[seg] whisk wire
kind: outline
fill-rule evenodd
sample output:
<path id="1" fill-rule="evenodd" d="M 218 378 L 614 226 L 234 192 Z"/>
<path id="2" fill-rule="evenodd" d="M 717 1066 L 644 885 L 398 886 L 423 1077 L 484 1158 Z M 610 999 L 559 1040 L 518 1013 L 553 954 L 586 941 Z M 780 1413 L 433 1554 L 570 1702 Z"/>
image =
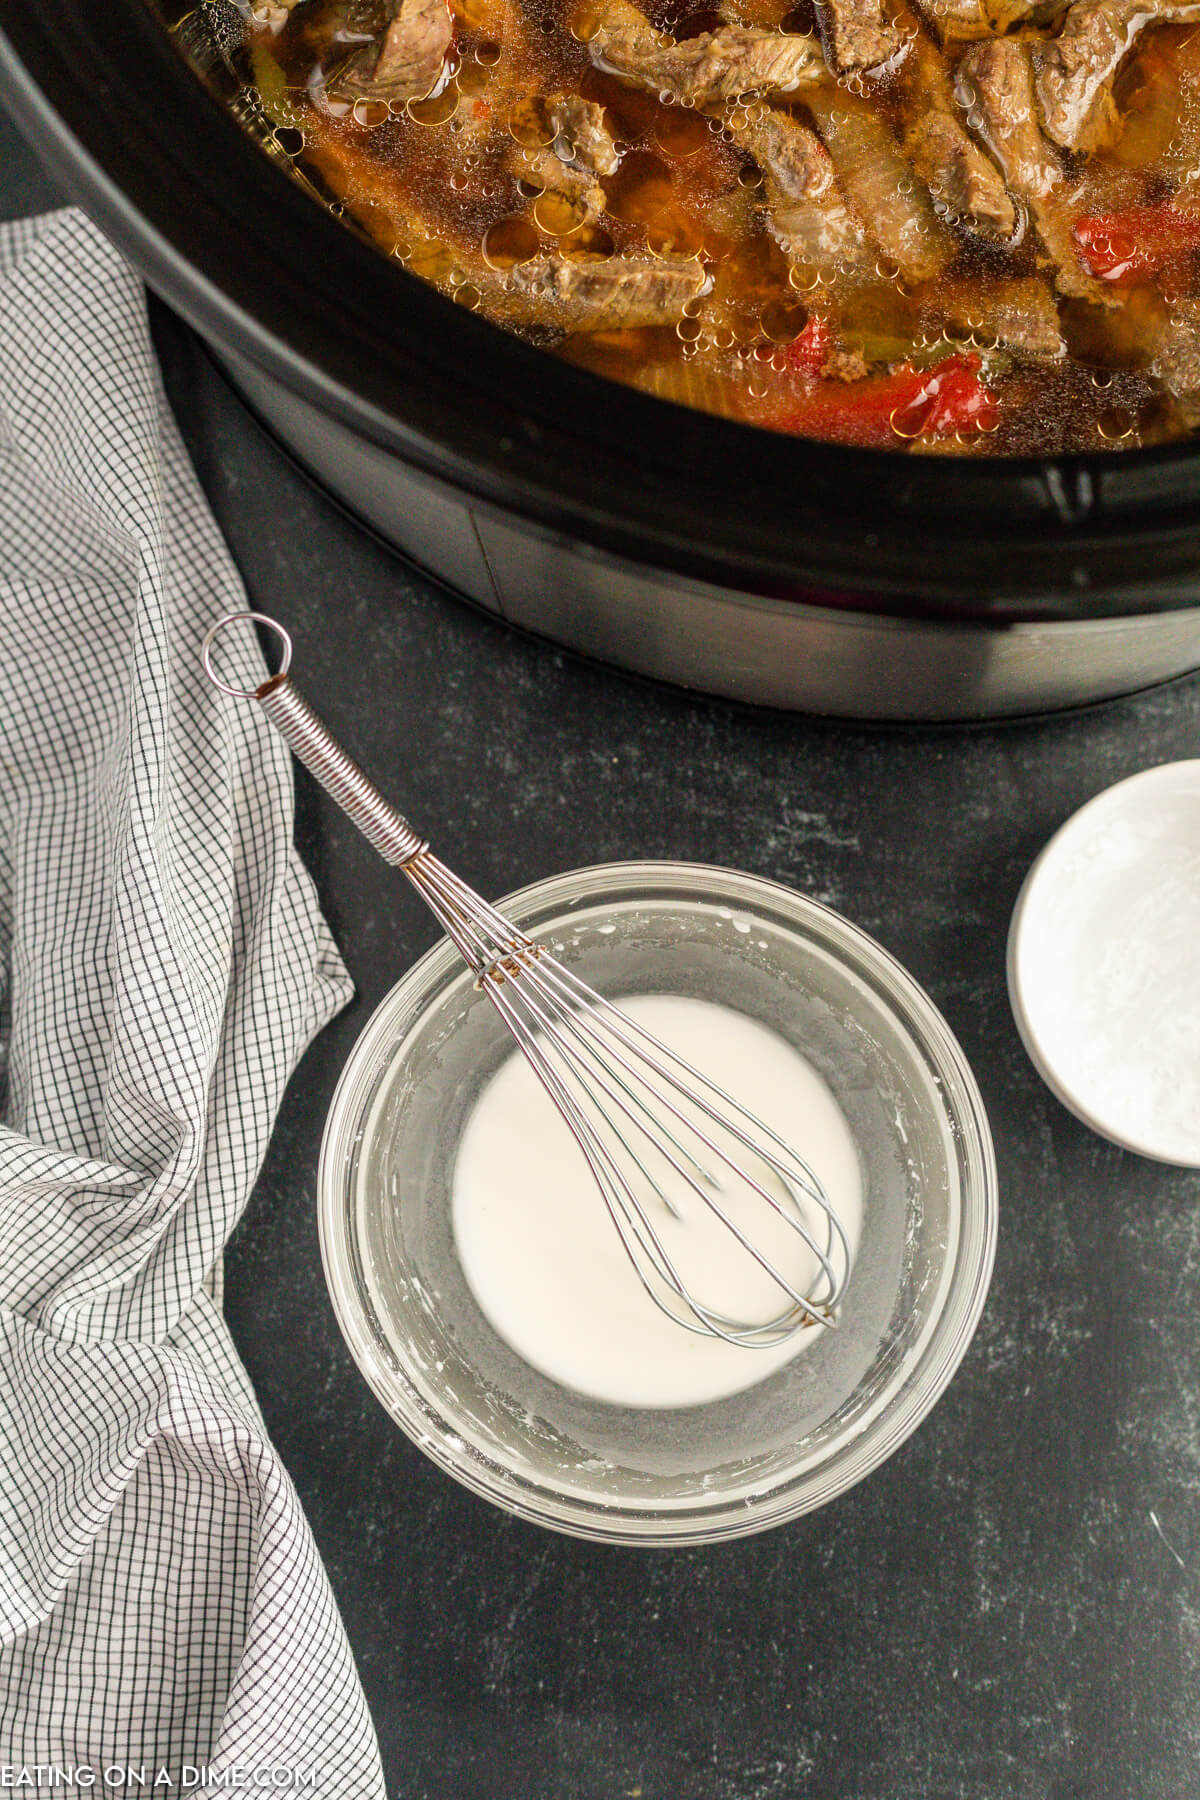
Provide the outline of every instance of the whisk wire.
<path id="1" fill-rule="evenodd" d="M 760 1120 L 734 1102 L 660 1042 L 622 1014 L 617 1014 L 655 1052 L 652 1056 L 623 1032 L 613 1034 L 628 1045 L 657 1076 L 669 1082 L 678 1094 L 741 1142 L 744 1147 L 776 1173 L 795 1202 L 795 1187 L 799 1187 L 824 1210 L 828 1209 L 829 1220 L 835 1227 L 848 1257 L 848 1244 L 817 1179 L 802 1159 L 792 1156 L 793 1169 L 733 1120 L 733 1116 L 775 1143 L 788 1155 L 788 1147 Z M 662 1107 L 691 1130 L 698 1140 L 773 1210 L 805 1243 L 822 1264 L 823 1272 L 832 1286 L 836 1280 L 826 1253 L 816 1241 L 801 1213 L 790 1210 L 677 1107 L 667 1094 L 647 1083 L 650 1092 Z M 725 1099 L 723 1110 L 705 1102 L 701 1096 L 664 1066 L 664 1054 Z M 552 980 L 566 975 L 577 992 L 596 1009 L 617 1010 L 551 958 L 544 971 Z M 697 1189 L 705 1203 L 736 1233 L 738 1228 L 721 1212 L 710 1194 Z M 634 1068 L 624 1057 L 616 1056 L 618 1064 L 634 1075 Z M 701 1169 L 710 1187 L 721 1185 Z M 647 1116 L 658 1122 L 650 1108 L 645 1108 Z M 750 1253 L 758 1257 L 757 1249 L 747 1243 Z M 599 1053 L 589 1045 L 590 1053 L 599 1060 Z M 778 1279 L 777 1273 L 764 1263 L 764 1267 Z M 790 1292 L 786 1282 L 778 1283 Z"/>
<path id="2" fill-rule="evenodd" d="M 682 1325 L 738 1343 L 772 1343 L 804 1323 L 830 1326 L 840 1284 L 832 1260 L 832 1229 L 825 1245 L 819 1243 L 798 1208 L 795 1187 L 815 1201 L 832 1228 L 837 1222 L 810 1167 L 793 1154 L 791 1167 L 763 1143 L 764 1138 L 788 1155 L 787 1146 L 765 1125 L 618 1010 L 470 890 L 427 849 L 404 865 L 404 871 L 421 893 L 495 1005 L 582 1150 L 644 1289 L 661 1309 Z M 640 1131 L 792 1304 L 773 1317 L 743 1329 L 692 1294 L 643 1205 L 569 1086 L 579 1076 L 564 1040 L 564 1029 L 572 1037 L 593 1081 L 631 1126 Z M 664 1122 L 664 1114 L 686 1129 L 797 1234 L 819 1264 L 812 1292 L 802 1294 L 713 1196 L 720 1185 Z M 727 1130 L 780 1179 L 793 1202 L 789 1209 L 680 1108 L 662 1081 L 709 1120 Z M 604 1122 L 635 1169 L 670 1212 L 679 1210 L 609 1114 Z M 609 1049 L 609 1065 L 578 1022 L 577 1007 L 585 1007 L 621 1050 Z M 658 1277 L 697 1323 L 682 1318 L 647 1279 L 630 1244 L 630 1233 Z M 553 1045 L 568 1073 L 564 1078 L 545 1052 Z M 651 1099 L 638 1095 L 633 1083 L 641 1083 Z M 672 1063 L 691 1079 L 692 1085 L 670 1067 Z M 707 1095 L 721 1095 L 723 1108 Z M 637 1068 L 624 1050 L 641 1060 Z M 760 1134 L 755 1140 L 741 1123 Z"/>
<path id="3" fill-rule="evenodd" d="M 485 904 L 473 910 L 494 929 L 483 933 L 460 906 L 469 891 L 427 851 L 405 869 L 421 890 L 435 896 L 460 949 L 496 1002 L 501 985 L 507 990 L 501 1012 L 577 1140 L 587 1137 L 589 1164 L 596 1175 L 595 1154 L 601 1154 L 621 1212 L 662 1278 L 711 1330 L 722 1317 L 687 1294 L 678 1271 L 646 1213 L 576 1102 L 564 1106 L 567 1083 L 546 1078 L 549 1060 L 537 1046 L 537 1031 L 558 1051 L 570 1076 L 572 1066 L 563 1031 L 570 1034 L 591 1072 L 591 1078 L 622 1115 L 646 1139 L 793 1304 L 748 1332 L 717 1331 L 732 1341 L 760 1340 L 789 1326 L 798 1307 L 810 1322 L 831 1323 L 827 1313 L 838 1286 L 829 1243 L 822 1247 L 798 1212 L 792 1211 L 681 1110 L 668 1093 L 643 1073 L 648 1067 L 714 1122 L 730 1129 L 730 1102 L 720 1111 L 645 1052 L 648 1045 L 661 1057 L 664 1046 L 617 1013 L 625 1032 L 608 1021 L 609 1003 Z M 815 1294 L 802 1294 L 713 1196 L 720 1185 L 663 1123 L 663 1112 L 685 1127 L 799 1236 L 820 1265 Z M 642 1059 L 640 1072 L 623 1053 L 609 1051 L 610 1058 L 657 1102 L 658 1112 L 609 1066 L 581 1027 L 575 1010 L 553 1012 L 540 1002 L 544 995 L 556 1007 L 554 988 L 602 1013 L 613 1037 Z M 670 1212 L 680 1211 L 610 1115 L 604 1121 L 637 1172 Z M 742 1131 L 738 1139 L 780 1177 L 795 1204 L 793 1172 Z M 529 1039 L 512 1002 L 521 1002 L 534 1022 L 535 1036 Z M 802 1190 L 814 1197 L 815 1178 L 799 1158 Z M 774 1135 L 743 1108 L 734 1110 L 765 1135 Z M 707 1079 L 694 1072 L 697 1083 L 720 1093 Z M 667 1053 L 686 1070 L 687 1064 Z"/>
<path id="4" fill-rule="evenodd" d="M 405 871 L 425 895 L 488 992 L 585 1155 L 628 1251 L 627 1227 L 659 1277 L 700 1324 L 693 1326 L 662 1300 L 631 1255 L 645 1291 L 678 1323 L 740 1343 L 769 1341 L 790 1328 L 798 1308 L 808 1321 L 829 1324 L 826 1309 L 837 1285 L 831 1259 L 800 1218 L 792 1215 L 759 1183 L 747 1174 L 661 1090 L 619 1053 L 614 1061 L 634 1079 L 640 1079 L 660 1108 L 689 1129 L 799 1234 L 820 1265 L 819 1298 L 801 1293 L 706 1190 L 720 1186 L 647 1103 L 607 1065 L 578 1022 L 576 1010 L 552 1012 L 541 1000 L 556 1006 L 553 987 L 567 988 L 571 998 L 602 1005 L 601 997 L 485 903 L 468 914 L 463 902 L 471 892 L 428 851 L 409 864 Z M 779 1314 L 748 1329 L 731 1330 L 736 1323 L 696 1299 L 598 1131 L 569 1090 L 574 1067 L 563 1033 L 570 1034 L 598 1087 L 720 1221 L 792 1304 Z M 680 1214 L 639 1153 L 609 1115 L 604 1122 L 632 1164 L 669 1211 Z M 568 1073 L 564 1079 L 545 1051 L 553 1045 Z M 533 1033 L 517 1008 L 522 1005 L 533 1022 Z M 637 1037 L 658 1048 L 657 1041 L 638 1030 Z M 630 1046 L 653 1069 L 640 1044 Z M 479 930 L 476 915 L 493 929 Z M 721 1121 L 714 1107 L 702 1109 Z"/>
<path id="5" fill-rule="evenodd" d="M 746 1108 L 735 1102 L 703 1073 L 645 1030 L 607 999 L 590 988 L 563 965 L 555 965 L 555 972 L 565 990 L 576 994 L 596 1011 L 596 1024 L 624 1043 L 632 1045 L 638 1040 L 652 1051 L 664 1074 L 681 1093 L 717 1123 L 723 1123 L 731 1106 L 764 1139 L 774 1144 L 790 1166 L 786 1172 L 765 1150 L 762 1157 L 791 1183 L 797 1181 L 816 1199 L 824 1199 L 824 1188 L 809 1165 L 775 1132 Z M 701 1092 L 706 1089 L 716 1095 L 725 1110 L 706 1105 Z M 667 1065 L 674 1065 L 686 1079 L 673 1075 Z"/>
<path id="6" fill-rule="evenodd" d="M 754 1260 L 794 1304 L 748 1332 L 733 1333 L 723 1328 L 733 1323 L 726 1316 L 704 1306 L 687 1292 L 677 1267 L 625 1177 L 610 1163 L 618 1189 L 618 1199 L 623 1213 L 642 1245 L 647 1249 L 659 1277 L 680 1294 L 691 1312 L 731 1341 L 756 1341 L 788 1324 L 797 1306 L 812 1314 L 815 1307 L 764 1256 L 736 1222 L 706 1192 L 700 1181 L 713 1182 L 696 1164 L 692 1175 L 622 1098 L 627 1085 L 610 1078 L 603 1064 L 597 1063 L 591 1078 L 726 1227 Z M 630 1141 L 607 1114 L 605 1124 L 635 1169 L 644 1177 L 649 1188 L 676 1217 L 682 1216 Z M 572 1067 L 561 1030 L 527 993 L 522 996 L 542 1035 L 557 1047 L 569 1072 Z M 536 1037 L 531 1057 L 536 1071 L 541 1074 L 541 1056 Z M 574 1029 L 573 1035 L 582 1038 L 583 1034 Z M 585 1051 L 595 1054 L 585 1042 Z M 653 1247 L 646 1246 L 647 1235 Z M 668 1307 L 671 1317 L 678 1316 Z"/>
<path id="7" fill-rule="evenodd" d="M 653 1303 L 679 1326 L 702 1335 L 717 1335 L 733 1343 L 754 1341 L 750 1336 L 728 1330 L 733 1323 L 703 1306 L 688 1292 L 672 1259 L 646 1214 L 637 1204 L 602 1139 L 557 1070 L 542 1051 L 493 974 L 483 976 L 491 998 L 582 1151 L 639 1282 Z M 633 1246 L 638 1247 L 664 1286 L 677 1295 L 695 1323 L 670 1306 L 648 1278 Z"/>

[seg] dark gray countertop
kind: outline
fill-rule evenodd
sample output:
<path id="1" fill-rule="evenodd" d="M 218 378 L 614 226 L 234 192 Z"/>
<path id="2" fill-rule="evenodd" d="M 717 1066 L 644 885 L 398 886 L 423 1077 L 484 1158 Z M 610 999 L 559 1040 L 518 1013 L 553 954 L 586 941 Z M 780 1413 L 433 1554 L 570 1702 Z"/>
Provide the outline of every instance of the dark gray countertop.
<path id="1" fill-rule="evenodd" d="M 509 634 L 399 564 L 308 486 L 251 422 L 189 334 L 161 312 L 156 320 L 169 391 L 198 470 L 256 604 L 294 627 L 305 689 L 454 867 L 491 895 L 578 863 L 648 855 L 733 865 L 787 882 L 836 907 L 881 940 L 929 990 L 966 1047 L 990 1110 L 1002 1183 L 1001 1235 L 991 1299 L 959 1375 L 926 1424 L 883 1468 L 829 1509 L 759 1538 L 711 1550 L 651 1552 L 591 1547 L 515 1522 L 455 1486 L 406 1442 L 374 1401 L 343 1346 L 321 1281 L 313 1187 L 322 1120 L 341 1065 L 372 1007 L 437 932 L 421 905 L 301 774 L 298 837 L 359 993 L 310 1051 L 288 1091 L 265 1169 L 228 1256 L 228 1313 L 275 1439 L 298 1486 L 341 1605 L 378 1728 L 391 1794 L 403 1800 L 1181 1800 L 1200 1784 L 1200 1176 L 1140 1161 L 1095 1138 L 1048 1094 L 1024 1056 L 1009 1012 L 1003 971 L 1007 919 L 1028 863 L 1058 824 L 1100 788 L 1149 764 L 1196 754 L 1200 685 L 1195 679 L 1075 717 L 999 729 L 874 731 L 751 712 L 630 680 Z M 52 204 L 51 186 L 0 124 L 0 216 Z"/>

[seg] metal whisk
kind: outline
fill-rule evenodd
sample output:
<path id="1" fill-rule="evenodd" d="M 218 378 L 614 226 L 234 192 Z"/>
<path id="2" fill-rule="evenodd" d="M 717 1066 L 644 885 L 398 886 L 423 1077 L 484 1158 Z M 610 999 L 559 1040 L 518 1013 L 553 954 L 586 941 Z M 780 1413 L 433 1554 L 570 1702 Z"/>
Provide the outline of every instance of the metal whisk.
<path id="1" fill-rule="evenodd" d="M 431 853 L 427 841 L 389 804 L 323 725 L 289 677 L 292 638 L 275 620 L 249 611 L 221 617 L 206 634 L 201 655 L 208 678 L 227 695 L 256 699 L 296 754 L 386 861 L 402 870 L 437 917 L 525 1055 L 579 1145 L 637 1276 L 653 1302 L 682 1328 L 744 1346 L 776 1346 L 806 1327 L 834 1325 L 851 1259 L 846 1235 L 819 1179 L 803 1159 L 762 1122 L 578 977 L 468 887 Z M 738 1321 L 691 1293 L 657 1227 L 650 1196 L 678 1217 L 678 1209 L 648 1164 L 669 1165 L 778 1287 L 783 1305 L 764 1322 Z M 220 631 L 237 621 L 257 621 L 278 635 L 284 649 L 279 671 L 255 689 L 235 688 L 222 681 L 213 667 L 212 648 Z M 805 1247 L 816 1271 L 802 1293 L 728 1209 L 730 1177 L 791 1227 Z M 773 1176 L 782 1190 L 776 1195 L 763 1184 Z"/>

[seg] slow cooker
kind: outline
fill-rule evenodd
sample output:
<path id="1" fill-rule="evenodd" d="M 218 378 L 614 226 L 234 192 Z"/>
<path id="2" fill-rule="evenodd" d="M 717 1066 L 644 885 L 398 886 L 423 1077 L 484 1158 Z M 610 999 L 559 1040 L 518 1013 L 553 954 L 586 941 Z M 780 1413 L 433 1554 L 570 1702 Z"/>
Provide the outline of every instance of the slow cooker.
<path id="1" fill-rule="evenodd" d="M 6 0 L 0 15 L 0 96 L 58 176 L 143 272 L 148 283 L 204 335 L 242 395 L 287 449 L 340 500 L 410 559 L 507 620 L 628 668 L 741 699 L 841 716 L 886 719 L 962 719 L 1012 715 L 1088 703 L 1180 674 L 1200 664 L 1200 444 L 1055 459 L 945 459 L 856 450 L 780 436 L 647 397 L 554 359 L 450 302 L 344 227 L 264 151 L 190 62 L 202 34 L 172 31 L 140 0 Z"/>

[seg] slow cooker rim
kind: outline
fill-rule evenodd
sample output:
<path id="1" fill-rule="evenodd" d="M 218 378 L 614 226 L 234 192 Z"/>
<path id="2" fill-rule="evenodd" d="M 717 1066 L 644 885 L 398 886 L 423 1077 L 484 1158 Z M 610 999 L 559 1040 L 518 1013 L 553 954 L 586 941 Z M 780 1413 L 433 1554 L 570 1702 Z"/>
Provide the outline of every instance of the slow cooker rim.
<path id="1" fill-rule="evenodd" d="M 189 319 L 370 439 L 484 502 L 617 556 L 771 596 L 961 619 L 1081 618 L 1137 614 L 1194 605 L 1200 452 L 1190 443 L 1092 458 L 1022 459 L 919 458 L 785 438 L 648 397 L 554 358 L 455 306 L 326 215 L 260 151 L 187 65 L 148 5 L 105 8 L 107 38 L 84 0 L 11 0 L 0 30 L 0 83 L 25 130 L 161 293 Z M 238 260 L 202 270 L 204 230 L 222 227 L 222 248 L 241 233 L 241 260 L 261 255 L 271 217 L 287 212 L 288 250 L 313 246 L 298 289 L 275 284 L 274 302 L 287 315 L 273 331 L 248 304 Z M 403 297 L 408 330 L 371 343 L 389 403 L 364 391 L 363 367 L 327 327 L 338 311 L 337 265 L 354 278 L 357 329 L 370 337 L 369 306 Z M 161 180 L 182 146 L 216 141 L 218 162 L 183 158 L 196 205 L 178 206 Z M 78 69 L 120 52 L 122 28 L 133 33 L 135 80 L 83 82 Z M 462 371 L 464 357 L 471 368 L 469 395 L 439 389 L 437 375 Z M 166 99 L 180 129 L 168 141 L 156 127 Z M 931 553 L 914 576 L 913 536 Z M 806 568 L 797 579 L 795 543 L 802 535 Z M 70 61 L 71 41 L 93 54 Z M 653 488 L 637 488 L 638 463 Z"/>

